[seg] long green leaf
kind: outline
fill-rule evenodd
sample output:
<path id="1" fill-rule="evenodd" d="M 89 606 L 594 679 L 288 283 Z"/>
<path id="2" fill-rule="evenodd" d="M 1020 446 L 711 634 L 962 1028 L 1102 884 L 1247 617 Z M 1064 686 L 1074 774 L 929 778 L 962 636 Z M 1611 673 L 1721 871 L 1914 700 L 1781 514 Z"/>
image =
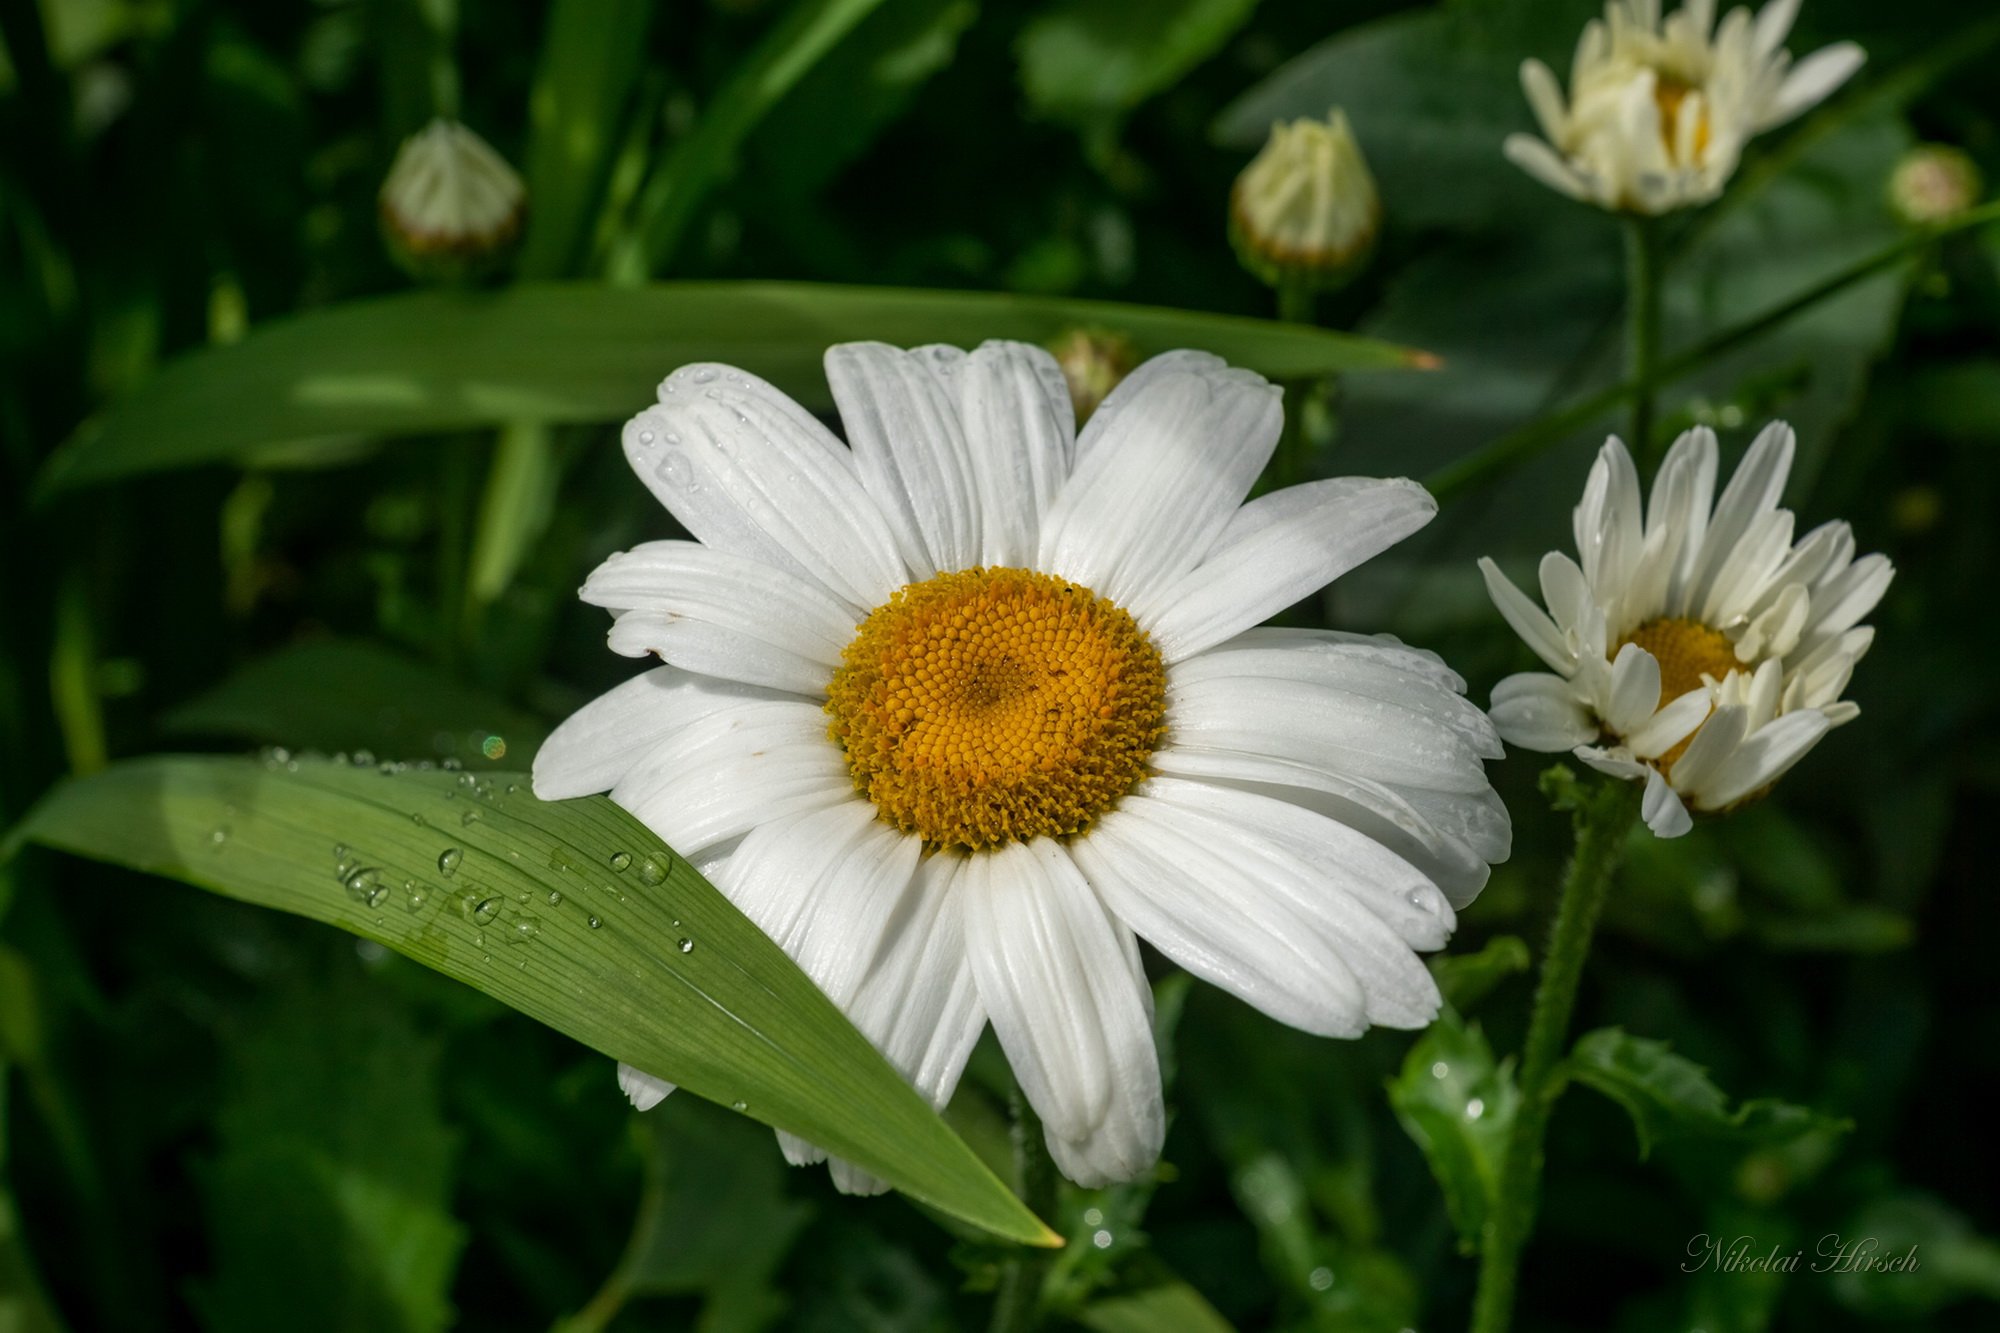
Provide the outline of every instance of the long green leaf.
<path id="1" fill-rule="evenodd" d="M 1372 340 L 1297 325 L 1136 305 L 1006 295 L 804 284 L 709 282 L 620 289 L 588 284 L 528 283 L 497 293 L 423 292 L 352 303 L 272 323 L 234 346 L 202 350 L 176 362 L 87 424 L 51 458 L 38 484 L 41 496 L 136 475 L 243 458 L 263 447 L 303 440 L 492 427 L 509 421 L 580 422 L 620 420 L 647 404 L 663 375 L 685 362 L 717 359 L 757 373 L 814 408 L 831 404 L 820 363 L 827 344 L 872 338 L 901 345 L 1008 338 L 1039 342 L 1080 323 L 1122 330 L 1147 353 L 1185 346 L 1205 349 L 1279 380 L 1427 364 L 1423 354 Z"/>
<path id="2" fill-rule="evenodd" d="M 462 981 L 605 1054 L 817 1143 L 873 1172 L 913 1197 L 999 1236 L 1033 1244 L 1056 1240 L 773 943 L 634 818 L 604 798 L 542 803 L 527 792 L 525 777 L 411 770 L 384 772 L 320 760 L 288 763 L 175 755 L 131 761 L 61 786 L 30 814 L 15 837 L 167 877 L 339 926 Z"/>

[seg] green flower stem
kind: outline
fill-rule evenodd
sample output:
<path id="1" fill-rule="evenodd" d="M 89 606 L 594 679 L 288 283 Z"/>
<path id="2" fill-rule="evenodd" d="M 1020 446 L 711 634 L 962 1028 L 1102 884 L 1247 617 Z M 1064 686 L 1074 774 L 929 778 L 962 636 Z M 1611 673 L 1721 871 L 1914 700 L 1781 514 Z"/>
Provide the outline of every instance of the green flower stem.
<path id="1" fill-rule="evenodd" d="M 1011 1133 L 1017 1179 L 1015 1184 L 1025 1205 L 1038 1217 L 1048 1221 L 1055 1213 L 1058 1180 L 1046 1147 L 1043 1125 L 1017 1085 L 1010 1095 Z M 1014 1248 L 1001 1271 L 989 1333 L 1027 1333 L 1041 1324 L 1041 1288 L 1053 1251 L 1039 1247 L 1023 1246 Z"/>
<path id="2" fill-rule="evenodd" d="M 1314 381 L 1303 379 L 1289 379 L 1283 385 L 1283 422 L 1282 433 L 1269 469 L 1269 490 L 1284 488 L 1307 480 L 1309 443 L 1305 423 L 1307 403 Z M 1316 323 L 1316 292 L 1309 284 L 1285 278 L 1275 288 L 1278 318 L 1282 321 L 1310 326 Z"/>
<path id="3" fill-rule="evenodd" d="M 1558 807 L 1571 809 L 1575 840 L 1535 998 L 1519 1076 L 1520 1100 L 1482 1240 L 1481 1264 L 1471 1325 L 1472 1333 L 1506 1333 L 1513 1314 L 1521 1255 L 1533 1225 L 1547 1121 L 1564 1082 L 1559 1072 L 1580 979 L 1606 893 L 1640 809 L 1641 785 L 1603 777 L 1581 784 L 1561 765 L 1544 776 L 1543 787 Z"/>
<path id="4" fill-rule="evenodd" d="M 1660 337 L 1660 299 L 1662 256 L 1658 225 L 1652 218 L 1632 214 L 1624 220 L 1627 268 L 1627 379 L 1635 386 L 1630 405 L 1630 434 L 1628 444 L 1642 462 L 1651 458 Z"/>

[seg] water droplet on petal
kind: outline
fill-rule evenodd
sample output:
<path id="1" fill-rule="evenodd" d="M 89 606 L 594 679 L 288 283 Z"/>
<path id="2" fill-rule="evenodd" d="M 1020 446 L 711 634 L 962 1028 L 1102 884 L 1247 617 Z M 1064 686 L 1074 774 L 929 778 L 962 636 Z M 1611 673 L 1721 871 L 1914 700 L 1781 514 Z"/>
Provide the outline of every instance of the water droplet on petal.
<path id="1" fill-rule="evenodd" d="M 463 858 L 463 852 L 458 847 L 448 847 L 438 855 L 437 863 L 440 874 L 449 877 L 456 872 Z"/>
<path id="2" fill-rule="evenodd" d="M 702 367 L 692 373 L 693 382 L 704 384 L 712 382 L 716 378 L 716 373 L 712 368 Z"/>
<path id="3" fill-rule="evenodd" d="M 645 430 L 638 433 L 637 440 L 643 446 L 649 446 L 653 444 L 656 436 L 652 430 Z"/>
<path id="4" fill-rule="evenodd" d="M 628 852 L 618 851 L 612 854 L 609 859 L 609 864 L 614 871 L 622 873 L 632 864 L 632 857 Z"/>
<path id="5" fill-rule="evenodd" d="M 684 454 L 678 453 L 670 453 L 664 458 L 656 470 L 656 474 L 664 483 L 675 487 L 692 489 L 692 468 Z"/>

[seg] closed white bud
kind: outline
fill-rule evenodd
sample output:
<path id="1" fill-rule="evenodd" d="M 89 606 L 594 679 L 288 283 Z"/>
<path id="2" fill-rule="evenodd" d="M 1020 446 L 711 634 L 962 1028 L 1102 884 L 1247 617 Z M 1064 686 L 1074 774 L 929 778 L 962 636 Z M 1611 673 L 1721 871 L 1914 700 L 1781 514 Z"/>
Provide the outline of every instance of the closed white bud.
<path id="1" fill-rule="evenodd" d="M 1903 155 L 1892 173 L 1889 189 L 1890 203 L 1900 220 L 1919 226 L 1947 221 L 1978 203 L 1984 187 L 1980 171 L 1968 154 L 1953 146 L 1940 144 L 1920 144 Z"/>
<path id="2" fill-rule="evenodd" d="M 1325 122 L 1306 119 L 1274 124 L 1267 144 L 1237 178 L 1231 199 L 1231 237 L 1243 265 L 1272 287 L 1298 282 L 1316 288 L 1336 287 L 1353 275 L 1370 254 L 1380 229 L 1381 207 L 1376 185 L 1342 111 L 1335 108 Z"/>
<path id="3" fill-rule="evenodd" d="M 459 122 L 437 119 L 402 144 L 380 193 L 380 211 L 396 257 L 411 268 L 427 273 L 462 271 L 477 267 L 501 254 L 518 238 L 525 215 L 526 195 L 521 177 L 488 143 Z"/>
<path id="4" fill-rule="evenodd" d="M 1084 424 L 1107 395 L 1140 363 L 1137 350 L 1131 339 L 1118 332 L 1101 328 L 1073 328 L 1060 335 L 1049 345 L 1068 386 L 1077 424 Z"/>

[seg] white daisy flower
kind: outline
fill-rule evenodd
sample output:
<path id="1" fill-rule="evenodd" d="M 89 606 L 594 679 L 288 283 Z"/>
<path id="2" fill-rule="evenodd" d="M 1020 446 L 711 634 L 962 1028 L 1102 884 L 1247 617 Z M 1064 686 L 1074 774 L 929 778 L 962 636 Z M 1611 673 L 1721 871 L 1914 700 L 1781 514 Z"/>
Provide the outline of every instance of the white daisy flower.
<path id="1" fill-rule="evenodd" d="M 1608 209 L 1655 215 L 1712 200 L 1721 193 L 1750 138 L 1790 120 L 1834 91 L 1862 65 L 1865 53 L 1850 41 L 1827 46 L 1793 66 L 1783 44 L 1799 8 L 1799 0 L 1772 0 L 1753 18 L 1748 8 L 1734 8 L 1716 26 L 1714 0 L 1691 0 L 1662 21 L 1660 0 L 1608 0 L 1604 18 L 1586 24 L 1575 54 L 1567 104 L 1554 74 L 1540 60 L 1526 60 L 1521 69 L 1522 85 L 1547 141 L 1516 133 L 1505 140 L 1504 151 L 1518 166 L 1565 195 Z"/>
<path id="2" fill-rule="evenodd" d="M 679 369 L 622 436 L 633 469 L 697 541 L 654 541 L 606 561 L 581 594 L 614 612 L 613 649 L 667 660 L 588 705 L 559 728 L 535 759 L 535 791 L 549 799 L 609 790 L 762 926 L 936 1106 L 948 1101 L 974 1041 L 990 1020 L 1065 1175 L 1086 1185 L 1136 1177 L 1158 1158 L 1165 1118 L 1138 939 L 1286 1023 L 1329 1037 L 1430 1022 L 1440 997 L 1416 950 L 1439 948 L 1510 843 L 1508 818 L 1482 773 L 1498 736 L 1438 658 L 1381 636 L 1253 627 L 1429 521 L 1435 501 L 1409 480 L 1322 480 L 1242 503 L 1280 436 L 1280 394 L 1261 378 L 1198 352 L 1169 353 L 1139 366 L 1076 433 L 1067 386 L 1051 355 L 1030 345 L 991 342 L 977 349 L 834 346 L 825 361 L 849 443 L 766 383 L 723 365 Z M 628 1070 L 623 1081 L 642 1105 L 665 1094 L 661 1082 Z M 836 1161 L 842 1189 L 880 1185 Z M 781 1135 L 794 1162 L 823 1155 Z"/>
<path id="3" fill-rule="evenodd" d="M 1830 730 L 1858 715 L 1858 706 L 1840 697 L 1875 631 L 1858 623 L 1881 600 L 1894 571 L 1879 553 L 1855 559 L 1853 534 L 1845 522 L 1829 522 L 1793 542 L 1794 515 L 1776 506 L 1795 453 L 1794 432 L 1779 421 L 1761 431 L 1718 502 L 1712 504 L 1717 471 L 1717 438 L 1705 426 L 1682 434 L 1662 464 L 1642 521 L 1639 477 L 1622 442 L 1613 436 L 1600 450 L 1573 518 L 1581 565 L 1557 551 L 1544 556 L 1539 572 L 1546 612 L 1504 576 L 1490 558 L 1479 561 L 1489 592 L 1505 619 L 1556 673 L 1523 673 L 1503 679 L 1494 689 L 1492 719 L 1509 744 L 1546 752 L 1567 750 L 1606 774 L 1646 782 L 1643 817 L 1657 835 L 1674 838 L 1691 827 L 1687 807 L 1721 812 L 1763 793 Z"/>

